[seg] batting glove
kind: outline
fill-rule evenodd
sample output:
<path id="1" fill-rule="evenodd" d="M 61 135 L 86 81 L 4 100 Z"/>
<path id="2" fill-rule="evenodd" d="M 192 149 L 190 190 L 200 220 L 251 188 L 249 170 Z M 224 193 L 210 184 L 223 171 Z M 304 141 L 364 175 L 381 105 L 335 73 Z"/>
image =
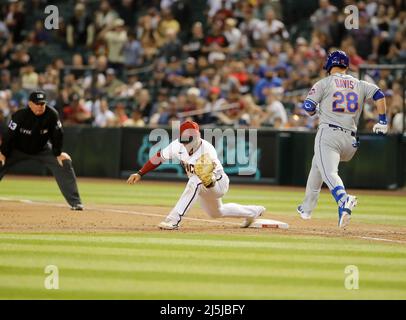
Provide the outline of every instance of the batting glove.
<path id="1" fill-rule="evenodd" d="M 387 134 L 388 130 L 388 126 L 386 121 L 379 121 L 378 123 L 374 125 L 373 130 L 373 132 L 380 135 L 383 135 Z"/>

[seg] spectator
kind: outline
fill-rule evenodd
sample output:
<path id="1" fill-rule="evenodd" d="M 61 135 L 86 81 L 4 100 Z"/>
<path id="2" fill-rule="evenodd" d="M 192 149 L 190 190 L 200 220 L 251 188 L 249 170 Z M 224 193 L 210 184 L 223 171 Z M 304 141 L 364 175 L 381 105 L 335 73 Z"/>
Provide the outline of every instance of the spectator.
<path id="1" fill-rule="evenodd" d="M 14 42 L 17 43 L 21 42 L 23 39 L 23 31 L 25 26 L 25 22 L 24 1 L 9 1 L 9 6 L 5 18 L 5 23 L 8 29 L 12 33 Z"/>
<path id="2" fill-rule="evenodd" d="M 49 43 L 51 40 L 51 33 L 47 30 L 44 28 L 44 24 L 43 21 L 39 20 L 37 20 L 35 24 L 34 35 L 34 40 L 36 45 L 43 45 Z"/>
<path id="3" fill-rule="evenodd" d="M 153 59 L 162 43 L 162 41 L 155 27 L 154 27 L 152 18 L 149 14 L 144 16 L 139 19 L 139 26 L 137 29 L 137 38 L 140 40 L 142 48 L 144 49 L 144 58 L 148 61 Z"/>
<path id="4" fill-rule="evenodd" d="M 284 41 L 288 40 L 289 34 L 283 22 L 275 18 L 275 13 L 273 9 L 269 9 L 266 13 L 266 21 L 262 22 L 258 31 L 260 40 L 261 40 L 270 52 L 275 52 L 276 46 L 281 44 Z"/>
<path id="5" fill-rule="evenodd" d="M 173 17 L 172 13 L 170 9 L 163 9 L 161 12 L 161 19 L 158 25 L 158 29 L 159 35 L 165 40 L 163 41 L 168 40 L 168 33 L 169 29 L 172 35 L 173 33 L 177 36 L 180 30 L 180 26 L 179 22 L 175 19 Z"/>
<path id="6" fill-rule="evenodd" d="M 156 108 L 156 112 L 151 115 L 149 123 L 150 126 L 156 126 L 169 123 L 168 122 L 168 120 L 166 119 L 168 112 L 169 105 L 168 102 L 164 101 L 160 101 L 162 102 L 159 102 Z"/>
<path id="7" fill-rule="evenodd" d="M 217 20 L 212 24 L 210 32 L 205 38 L 205 44 L 202 50 L 205 53 L 216 52 L 220 52 L 224 53 L 229 52 L 227 48 L 229 44 L 226 37 L 224 36 L 223 31 L 223 23 L 221 20 Z"/>
<path id="8" fill-rule="evenodd" d="M 259 41 L 258 46 L 262 45 L 260 39 L 261 20 L 257 19 L 254 15 L 254 9 L 252 4 L 248 2 L 243 2 L 242 7 L 242 21 L 239 26 L 239 28 L 243 35 L 242 43 L 243 47 L 248 48 L 256 47 Z"/>
<path id="9" fill-rule="evenodd" d="M 231 71 L 230 76 L 234 78 L 238 81 L 239 85 L 239 89 L 242 94 L 244 94 L 248 93 L 249 89 L 249 81 L 250 79 L 245 67 L 244 63 L 241 61 L 235 61 L 231 63 L 230 64 Z"/>
<path id="10" fill-rule="evenodd" d="M 131 118 L 127 119 L 123 124 L 124 127 L 145 127 L 145 123 L 143 119 L 143 116 L 141 111 L 137 109 L 135 109 L 131 114 Z"/>
<path id="11" fill-rule="evenodd" d="M 32 91 L 38 88 L 39 80 L 39 76 L 37 72 L 36 73 L 33 65 L 28 65 L 22 68 L 21 69 L 21 75 L 22 87 L 23 89 L 28 91 Z"/>
<path id="12" fill-rule="evenodd" d="M 121 19 L 116 19 L 112 24 L 105 27 L 99 34 L 99 38 L 105 40 L 107 45 L 108 53 L 107 58 L 108 56 L 109 67 L 116 69 L 120 75 L 124 65 L 124 61 L 123 46 L 127 43 L 128 39 L 127 32 L 124 26 L 124 21 Z"/>
<path id="13" fill-rule="evenodd" d="M 197 109 L 198 101 L 199 99 L 200 101 L 200 91 L 198 88 L 194 87 L 187 89 L 186 100 L 186 104 L 183 110 L 184 112 L 188 112 L 193 111 Z"/>
<path id="14" fill-rule="evenodd" d="M 143 49 L 140 42 L 136 39 L 136 37 L 135 33 L 131 32 L 128 35 L 128 39 L 127 43 L 124 44 L 123 49 L 124 62 L 124 66 L 128 69 L 134 68 L 138 66 L 142 63 Z"/>
<path id="15" fill-rule="evenodd" d="M 7 90 L 11 89 L 11 76 L 10 71 L 6 70 L 8 69 L 2 69 L 0 75 L 0 91 Z"/>
<path id="16" fill-rule="evenodd" d="M 112 25 L 117 18 L 119 18 L 119 17 L 116 11 L 112 9 L 110 4 L 108 0 L 102 0 L 100 3 L 99 9 L 96 11 L 95 16 L 95 23 L 97 31 L 98 32 L 107 27 Z"/>
<path id="17" fill-rule="evenodd" d="M 124 86 L 124 84 L 121 80 L 117 79 L 115 70 L 113 68 L 109 68 L 106 72 L 106 81 L 104 86 L 104 90 L 108 97 L 110 98 L 114 98 L 118 95 L 120 94 L 120 90 L 122 90 Z"/>
<path id="18" fill-rule="evenodd" d="M 372 54 L 377 55 L 378 46 L 379 42 L 379 38 L 377 37 L 376 33 L 368 21 L 368 15 L 364 12 L 360 12 L 359 25 L 359 29 L 351 29 L 349 33 L 354 40 L 355 47 L 358 53 L 363 59 L 367 59 L 368 56 Z"/>
<path id="19" fill-rule="evenodd" d="M 87 75 L 84 80 L 84 88 L 89 89 L 92 85 L 93 82 L 95 89 L 96 87 L 96 91 L 103 91 L 103 88 L 106 84 L 106 72 L 108 65 L 108 61 L 106 56 L 105 55 L 101 55 L 96 59 L 95 64 L 93 67 L 95 67 L 95 76 L 94 74 L 95 79 L 93 79 L 93 75 L 91 74 Z"/>
<path id="20" fill-rule="evenodd" d="M 264 120 L 265 116 L 266 118 L 266 113 L 257 105 L 255 103 L 252 96 L 249 94 L 247 94 L 242 97 L 242 101 L 244 105 L 244 113 L 241 117 L 241 119 L 245 121 L 246 124 L 253 128 L 259 128 Z"/>
<path id="21" fill-rule="evenodd" d="M 130 30 L 132 30 L 136 23 L 137 14 L 135 13 L 137 12 L 136 3 L 139 1 L 129 0 L 121 0 L 118 6 L 117 11 L 119 15 L 124 21 L 126 26 L 128 26 Z"/>
<path id="22" fill-rule="evenodd" d="M 233 126 L 237 126 L 241 124 L 241 121 L 244 125 L 248 123 L 242 119 L 242 115 L 246 112 L 244 111 L 245 107 L 244 102 L 241 98 L 239 91 L 233 90 L 228 93 L 227 102 L 227 109 L 222 110 L 217 112 L 216 115 L 218 120 L 218 124 Z"/>
<path id="23" fill-rule="evenodd" d="M 116 122 L 115 114 L 110 110 L 109 109 L 108 102 L 106 98 L 102 98 L 100 101 L 100 108 L 96 115 L 94 120 L 93 125 L 97 127 L 110 127 L 115 126 Z"/>
<path id="24" fill-rule="evenodd" d="M 124 124 L 128 119 L 128 117 L 126 111 L 126 107 L 124 103 L 124 102 L 121 101 L 117 103 L 115 107 L 115 116 L 117 120 L 117 122 L 119 126 L 123 126 Z"/>
<path id="25" fill-rule="evenodd" d="M 13 77 L 17 77 L 20 73 L 20 68 L 27 66 L 31 61 L 31 58 L 26 49 L 20 44 L 19 44 L 15 46 L 14 51 L 10 56 L 10 60 L 8 69 L 10 70 L 12 78 Z"/>
<path id="26" fill-rule="evenodd" d="M 232 18 L 227 18 L 225 22 L 224 36 L 229 44 L 229 48 L 232 53 L 236 52 L 240 49 L 241 45 L 242 37 L 241 31 L 236 27 L 237 23 L 236 19 Z"/>
<path id="27" fill-rule="evenodd" d="M 159 52 L 159 56 L 166 58 L 167 62 L 168 61 L 172 58 L 176 58 L 178 60 L 181 58 L 182 54 L 182 45 L 180 41 L 177 37 L 177 34 L 174 29 L 167 29 L 166 34 L 165 42 L 161 48 Z"/>
<path id="28" fill-rule="evenodd" d="M 335 6 L 331 5 L 329 0 L 319 0 L 319 8 L 315 12 L 310 18 L 314 28 L 316 28 L 322 32 L 328 34 L 331 26 L 331 22 L 333 21 L 332 17 L 333 13 L 337 12 L 337 8 Z"/>
<path id="29" fill-rule="evenodd" d="M 273 68 L 269 67 L 265 71 L 264 75 L 265 77 L 260 79 L 255 85 L 253 90 L 255 99 L 259 105 L 264 105 L 266 101 L 266 99 L 265 90 L 269 88 L 280 87 L 282 86 L 282 80 L 275 75 L 275 72 Z"/>
<path id="30" fill-rule="evenodd" d="M 402 133 L 404 129 L 404 116 L 403 112 L 398 112 L 400 113 L 396 113 L 392 121 L 392 128 L 391 132 L 397 134 Z"/>
<path id="31" fill-rule="evenodd" d="M 200 57 L 203 45 L 204 45 L 204 37 L 203 26 L 201 22 L 195 22 L 193 25 L 191 33 L 186 43 L 183 47 L 183 51 L 187 53 L 190 57 L 197 59 Z"/>
<path id="32" fill-rule="evenodd" d="M 172 120 L 178 120 L 177 112 L 178 108 L 178 99 L 175 97 L 170 97 L 169 99 L 169 103 L 164 102 L 164 101 L 159 104 L 157 112 L 155 113 L 151 116 L 150 125 L 166 125 L 170 124 Z"/>
<path id="33" fill-rule="evenodd" d="M 329 41 L 328 46 L 331 47 L 340 47 L 342 41 L 347 32 L 347 31 L 340 15 L 338 11 L 332 11 L 331 14 L 330 20 L 329 29 L 327 34 L 329 35 Z"/>
<path id="34" fill-rule="evenodd" d="M 354 71 L 358 71 L 359 70 L 359 66 L 365 62 L 358 54 L 354 46 L 349 46 L 347 50 L 347 53 L 350 59 L 350 69 Z"/>
<path id="35" fill-rule="evenodd" d="M 282 129 L 288 122 L 288 118 L 287 113 L 283 105 L 280 100 L 282 90 L 274 88 L 267 90 L 266 100 L 267 104 L 266 109 L 266 123 L 278 129 Z"/>
<path id="36" fill-rule="evenodd" d="M 150 116 L 151 116 L 152 106 L 151 100 L 150 97 L 148 90 L 144 89 L 143 89 L 139 91 L 138 95 L 136 95 L 136 105 L 135 109 L 137 109 L 141 114 L 143 120 L 147 123 Z"/>
<path id="37" fill-rule="evenodd" d="M 63 111 L 64 117 L 64 125 L 70 125 L 87 124 L 91 123 L 92 118 L 91 117 L 91 113 L 85 109 L 84 104 L 80 97 L 76 92 L 70 98 L 69 105 L 64 107 Z"/>
<path id="38" fill-rule="evenodd" d="M 66 40 L 67 43 L 70 48 L 76 48 L 80 50 L 84 47 L 90 48 L 93 43 L 95 30 L 91 18 L 87 16 L 86 11 L 86 6 L 82 3 L 76 3 L 74 11 L 74 16 L 71 18 L 67 27 Z"/>

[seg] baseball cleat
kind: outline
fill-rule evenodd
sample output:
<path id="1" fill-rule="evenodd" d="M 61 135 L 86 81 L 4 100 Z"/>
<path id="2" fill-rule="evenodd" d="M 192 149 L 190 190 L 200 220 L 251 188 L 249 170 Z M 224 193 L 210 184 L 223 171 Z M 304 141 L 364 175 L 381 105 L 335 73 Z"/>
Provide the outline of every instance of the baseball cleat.
<path id="1" fill-rule="evenodd" d="M 255 219 L 259 217 L 265 212 L 266 208 L 262 206 L 257 206 L 255 207 L 259 210 L 258 211 L 255 215 L 256 216 L 251 217 L 247 217 L 243 223 L 241 224 L 241 228 L 248 228 L 255 220 Z"/>
<path id="2" fill-rule="evenodd" d="M 352 210 L 357 204 L 357 199 L 356 197 L 351 195 L 347 195 L 347 198 L 343 206 L 338 208 L 338 224 L 339 228 L 345 228 L 349 224 L 351 217 Z"/>
<path id="3" fill-rule="evenodd" d="M 84 207 L 82 204 L 78 204 L 73 206 L 72 205 L 71 210 L 76 211 L 83 211 Z"/>
<path id="4" fill-rule="evenodd" d="M 178 229 L 178 225 L 173 223 L 173 222 L 168 219 L 163 220 L 158 226 L 160 229 L 165 230 L 174 230 Z"/>
<path id="5" fill-rule="evenodd" d="M 310 220 L 311 218 L 311 213 L 306 213 L 303 209 L 301 205 L 300 204 L 297 208 L 297 211 L 300 216 L 303 220 Z"/>

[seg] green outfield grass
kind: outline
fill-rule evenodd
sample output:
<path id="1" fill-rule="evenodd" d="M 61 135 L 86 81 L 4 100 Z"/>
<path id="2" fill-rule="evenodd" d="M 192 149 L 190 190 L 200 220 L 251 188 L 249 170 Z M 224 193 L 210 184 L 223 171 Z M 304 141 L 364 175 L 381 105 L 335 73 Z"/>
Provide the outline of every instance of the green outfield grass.
<path id="1" fill-rule="evenodd" d="M 156 231 L 113 234 L 24 234 L 0 233 L 0 298 L 100 299 L 406 299 L 406 245 L 395 243 L 383 243 L 358 240 L 277 234 L 270 231 L 253 234 L 220 234 L 165 232 Z M 85 204 L 133 204 L 170 206 L 175 202 L 183 188 L 181 184 L 132 186 L 122 183 L 81 181 L 80 188 Z M 406 197 L 359 195 L 360 205 L 357 211 L 357 222 L 406 226 Z M 261 204 L 275 214 L 290 216 L 295 215 L 295 206 L 303 197 L 302 191 L 257 189 L 251 186 L 244 189 L 231 189 L 225 200 Z M 26 181 L 9 177 L 0 183 L 0 197 L 58 202 L 63 200 L 53 180 Z M 317 216 L 324 219 L 335 219 L 335 207 L 330 195 L 325 192 L 321 195 Z M 56 265 L 59 270 L 59 290 L 48 290 L 44 289 L 45 269 L 49 265 Z M 359 271 L 359 290 L 346 290 L 344 284 L 346 275 L 344 271 L 347 265 L 356 265 Z"/>

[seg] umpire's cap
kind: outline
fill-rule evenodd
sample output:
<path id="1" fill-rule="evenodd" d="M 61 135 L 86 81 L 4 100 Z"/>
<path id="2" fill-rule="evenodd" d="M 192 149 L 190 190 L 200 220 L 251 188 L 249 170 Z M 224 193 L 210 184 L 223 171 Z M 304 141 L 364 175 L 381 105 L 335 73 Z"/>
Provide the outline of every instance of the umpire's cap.
<path id="1" fill-rule="evenodd" d="M 31 93 L 29 97 L 29 101 L 31 101 L 35 103 L 35 104 L 39 104 L 46 103 L 46 96 L 45 92 L 41 91 L 35 91 Z"/>
<path id="2" fill-rule="evenodd" d="M 335 66 L 337 66 L 347 68 L 349 65 L 349 57 L 344 51 L 338 50 L 332 52 L 327 56 L 325 64 L 323 68 L 329 72 L 330 72 L 331 68 Z"/>

